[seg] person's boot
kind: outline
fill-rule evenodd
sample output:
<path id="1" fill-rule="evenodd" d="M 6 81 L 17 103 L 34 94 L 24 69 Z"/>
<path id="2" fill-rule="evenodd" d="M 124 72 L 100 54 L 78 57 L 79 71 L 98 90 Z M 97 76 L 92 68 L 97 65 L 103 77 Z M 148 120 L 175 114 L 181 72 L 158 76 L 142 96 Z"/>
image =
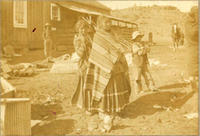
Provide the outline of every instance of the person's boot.
<path id="1" fill-rule="evenodd" d="M 139 95 L 142 91 L 142 85 L 140 80 L 137 80 L 135 83 L 135 89 L 136 95 Z"/>
<path id="2" fill-rule="evenodd" d="M 114 117 L 113 116 L 102 113 L 98 115 L 102 116 L 100 118 L 104 120 L 102 120 L 103 122 L 100 128 L 101 132 L 110 132 L 112 128 L 113 124 L 113 121 Z"/>
<path id="3" fill-rule="evenodd" d="M 100 112 L 99 112 L 98 116 L 99 114 L 99 119 L 103 121 L 105 116 L 104 113 Z"/>

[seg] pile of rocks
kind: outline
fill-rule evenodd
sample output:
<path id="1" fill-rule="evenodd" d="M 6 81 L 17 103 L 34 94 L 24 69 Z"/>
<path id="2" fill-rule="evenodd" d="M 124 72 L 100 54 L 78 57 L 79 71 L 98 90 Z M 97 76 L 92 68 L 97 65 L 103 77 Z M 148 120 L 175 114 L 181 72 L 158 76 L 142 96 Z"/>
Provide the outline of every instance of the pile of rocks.
<path id="1" fill-rule="evenodd" d="M 29 63 L 22 63 L 15 65 L 11 65 L 6 62 L 7 61 L 2 61 L 1 64 L 1 73 L 2 77 L 6 78 L 4 79 L 9 79 L 13 77 L 29 76 L 31 76 L 35 74 L 35 66 L 33 64 Z"/>

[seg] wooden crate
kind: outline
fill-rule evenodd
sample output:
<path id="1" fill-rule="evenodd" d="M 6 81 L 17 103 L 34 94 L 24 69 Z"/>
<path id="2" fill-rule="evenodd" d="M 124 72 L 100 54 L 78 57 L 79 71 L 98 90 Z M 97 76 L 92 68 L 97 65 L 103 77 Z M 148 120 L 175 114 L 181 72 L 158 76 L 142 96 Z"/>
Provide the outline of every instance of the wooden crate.
<path id="1" fill-rule="evenodd" d="M 4 136 L 31 136 L 31 108 L 30 99 L 26 98 L 2 98 L 1 101 L 1 135 Z"/>
<path id="2" fill-rule="evenodd" d="M 1 79 L 0 82 L 0 87 L 1 91 L 0 94 L 0 98 L 13 98 L 14 96 L 15 90 L 16 92 L 16 88 L 12 86 L 9 82 L 2 77 L 0 79 Z"/>

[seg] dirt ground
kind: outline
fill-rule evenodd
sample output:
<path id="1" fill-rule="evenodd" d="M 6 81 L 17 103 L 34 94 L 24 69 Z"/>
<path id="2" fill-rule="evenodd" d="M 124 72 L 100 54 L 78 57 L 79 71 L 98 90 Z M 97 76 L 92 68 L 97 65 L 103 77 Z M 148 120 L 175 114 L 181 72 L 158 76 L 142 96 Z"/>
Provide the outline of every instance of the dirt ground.
<path id="1" fill-rule="evenodd" d="M 151 67 L 151 71 L 157 87 L 161 88 L 159 92 L 147 93 L 139 97 L 130 103 L 118 117 L 114 121 L 114 126 L 111 132 L 107 133 L 102 133 L 97 130 L 90 132 L 87 129 L 87 125 L 90 120 L 94 120 L 99 121 L 96 115 L 92 117 L 89 117 L 84 114 L 84 111 L 70 105 L 70 101 L 77 83 L 77 78 L 76 74 L 54 74 L 47 72 L 42 72 L 32 77 L 25 77 L 9 80 L 17 89 L 20 92 L 25 92 L 24 95 L 31 98 L 32 106 L 31 110 L 32 126 L 32 135 L 67 135 L 76 134 L 87 135 L 91 134 L 126 135 L 198 135 L 198 118 L 189 119 L 184 117 L 185 114 L 198 112 L 198 92 L 192 92 L 191 87 L 182 80 L 187 77 L 198 71 L 198 50 L 197 46 L 182 47 L 177 51 L 175 52 L 167 46 L 153 46 L 149 58 L 154 59 L 160 62 L 159 64 L 153 64 Z M 30 62 L 43 59 L 42 51 L 32 51 L 25 57 L 17 58 L 10 63 Z M 49 98 L 53 97 L 55 98 L 54 103 L 42 103 L 38 100 L 46 99 L 45 94 L 49 94 Z M 155 105 L 158 105 L 157 109 Z"/>

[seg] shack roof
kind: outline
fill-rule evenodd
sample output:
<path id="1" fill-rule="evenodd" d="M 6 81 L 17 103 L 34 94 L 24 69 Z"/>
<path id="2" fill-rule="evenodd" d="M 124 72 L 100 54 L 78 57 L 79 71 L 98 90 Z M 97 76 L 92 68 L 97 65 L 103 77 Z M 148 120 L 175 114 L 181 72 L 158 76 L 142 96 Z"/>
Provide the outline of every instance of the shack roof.
<path id="1" fill-rule="evenodd" d="M 79 3 L 85 5 L 94 7 L 102 9 L 111 11 L 111 9 L 104 5 L 100 3 L 96 0 L 83 0 L 85 1 L 81 0 L 71 0 L 77 3 Z"/>
<path id="2" fill-rule="evenodd" d="M 93 15 L 99 16 L 102 15 L 112 19 L 112 20 L 121 21 L 119 22 L 129 23 L 134 25 L 138 25 L 137 24 L 128 20 L 116 17 L 113 16 L 109 14 L 105 14 L 105 13 L 94 10 L 89 9 L 83 6 L 77 5 L 76 6 L 77 2 L 79 4 L 88 6 L 98 8 L 103 9 L 110 12 L 111 9 L 107 7 L 95 0 L 91 1 L 91 0 L 90 1 L 86 0 L 87 1 L 80 0 L 82 1 L 78 0 L 64 1 L 65 0 L 60 1 L 56 0 L 53 2 L 63 7 L 77 12 Z"/>

